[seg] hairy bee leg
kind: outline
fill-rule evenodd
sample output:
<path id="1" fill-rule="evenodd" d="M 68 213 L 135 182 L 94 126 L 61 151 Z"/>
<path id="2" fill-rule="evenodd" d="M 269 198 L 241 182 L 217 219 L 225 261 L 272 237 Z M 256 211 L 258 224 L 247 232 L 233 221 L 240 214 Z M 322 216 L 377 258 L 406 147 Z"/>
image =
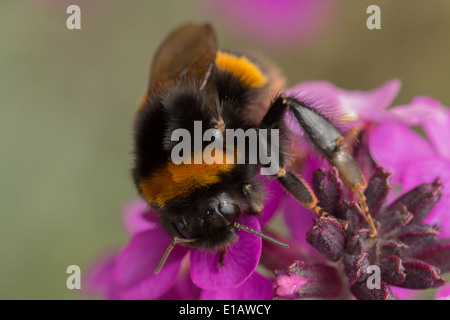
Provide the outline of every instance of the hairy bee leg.
<path id="1" fill-rule="evenodd" d="M 174 237 L 172 241 L 167 248 L 157 267 L 154 271 L 154 274 L 158 274 L 161 270 L 165 263 L 169 255 L 173 249 L 176 244 L 184 244 L 196 241 L 198 239 L 186 239 L 182 238 Z"/>
<path id="2" fill-rule="evenodd" d="M 329 214 L 322 209 L 318 204 L 318 200 L 312 189 L 310 187 L 303 179 L 298 177 L 293 173 L 284 169 L 279 169 L 276 175 L 277 178 L 280 182 L 290 194 L 306 208 L 312 211 L 317 215 L 323 217 L 328 217 L 336 219 L 342 225 L 345 230 L 348 228 L 348 221 L 337 218 Z"/>
<path id="3" fill-rule="evenodd" d="M 219 271 L 221 267 L 225 266 L 224 259 L 225 256 L 227 252 L 226 249 L 226 247 L 222 247 L 221 249 L 220 247 L 220 253 L 218 265 L 218 267 Z"/>
<path id="4" fill-rule="evenodd" d="M 356 196 L 359 204 L 365 214 L 365 218 L 369 226 L 371 238 L 377 236 L 377 230 L 369 212 L 365 197 L 362 190 L 368 185 L 358 165 L 349 153 L 344 150 L 344 139 L 340 132 L 324 117 L 312 109 L 304 105 L 295 99 L 280 97 L 283 103 L 287 104 L 294 115 L 319 151 L 323 153 L 331 165 L 337 168 L 341 179 L 353 192 Z"/>
<path id="5" fill-rule="evenodd" d="M 377 237 L 377 231 L 368 208 L 363 190 L 367 187 L 367 183 L 359 167 L 353 158 L 339 147 L 337 151 L 333 152 L 332 156 L 328 158 L 330 164 L 337 168 L 339 175 L 341 179 L 352 191 L 355 195 L 358 201 L 359 205 L 363 211 L 365 215 L 365 219 L 369 225 L 370 237 Z"/>

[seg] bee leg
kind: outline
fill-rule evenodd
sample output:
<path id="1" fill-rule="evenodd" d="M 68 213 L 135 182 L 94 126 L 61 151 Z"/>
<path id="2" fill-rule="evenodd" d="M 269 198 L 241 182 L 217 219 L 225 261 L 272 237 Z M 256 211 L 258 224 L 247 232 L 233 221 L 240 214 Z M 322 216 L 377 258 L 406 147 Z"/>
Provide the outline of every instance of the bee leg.
<path id="1" fill-rule="evenodd" d="M 369 226 L 370 236 L 375 238 L 377 231 L 368 209 L 363 191 L 366 187 L 367 183 L 358 165 L 349 153 L 345 150 L 344 139 L 341 133 L 328 120 L 313 109 L 306 106 L 295 99 L 280 97 L 283 103 L 288 105 L 290 110 L 294 115 L 317 149 L 327 158 L 328 162 L 338 170 L 340 179 L 352 190 L 356 197 L 361 208 L 365 214 L 365 218 Z"/>
<path id="2" fill-rule="evenodd" d="M 280 168 L 276 175 L 277 178 L 280 182 L 290 194 L 306 208 L 312 211 L 317 215 L 323 217 L 330 217 L 336 219 L 343 227 L 345 231 L 348 226 L 348 221 L 336 218 L 323 210 L 318 204 L 318 200 L 312 189 L 310 187 L 303 179 L 298 177 L 293 173 Z"/>
<path id="3" fill-rule="evenodd" d="M 220 247 L 220 253 L 218 265 L 218 267 L 219 271 L 221 267 L 225 266 L 224 259 L 225 256 L 227 252 L 226 251 L 226 247 L 222 247 L 221 249 Z"/>

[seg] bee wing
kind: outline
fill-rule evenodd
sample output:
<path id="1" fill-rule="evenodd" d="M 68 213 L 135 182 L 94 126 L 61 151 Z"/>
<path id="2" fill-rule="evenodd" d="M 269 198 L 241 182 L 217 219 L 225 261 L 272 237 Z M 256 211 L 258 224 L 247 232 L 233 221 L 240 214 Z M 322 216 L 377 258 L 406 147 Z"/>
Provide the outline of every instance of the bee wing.
<path id="1" fill-rule="evenodd" d="M 210 24 L 201 25 L 190 23 L 177 29 L 170 34 L 156 52 L 152 65 L 152 69 L 150 77 L 150 88 L 154 85 L 163 86 L 168 86 L 172 85 L 179 79 L 186 75 L 191 74 L 195 79 L 199 81 L 201 89 L 205 87 L 210 78 L 214 65 L 217 48 L 214 30 Z"/>

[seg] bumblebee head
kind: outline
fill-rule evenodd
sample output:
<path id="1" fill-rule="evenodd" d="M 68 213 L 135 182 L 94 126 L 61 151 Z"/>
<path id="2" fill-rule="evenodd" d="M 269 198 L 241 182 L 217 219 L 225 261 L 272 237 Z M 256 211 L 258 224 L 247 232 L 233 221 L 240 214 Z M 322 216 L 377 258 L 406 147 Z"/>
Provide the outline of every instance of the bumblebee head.
<path id="1" fill-rule="evenodd" d="M 241 214 L 241 205 L 239 201 L 233 198 L 230 194 L 224 192 L 216 195 L 207 196 L 207 198 L 202 200 L 188 199 L 185 200 L 179 199 L 174 204 L 169 206 L 170 214 L 163 215 L 163 225 L 171 236 L 174 237 L 192 240 L 187 245 L 200 248 L 209 249 L 226 246 L 234 242 L 237 238 L 237 233 L 234 226 Z"/>
<path id="2" fill-rule="evenodd" d="M 161 218 L 163 226 L 173 239 L 162 258 L 160 263 L 154 273 L 159 273 L 172 249 L 177 244 L 198 248 L 207 249 L 214 249 L 223 248 L 235 242 L 238 238 L 238 229 L 254 234 L 274 243 L 281 246 L 287 247 L 288 246 L 258 231 L 239 223 L 240 216 L 246 212 L 245 203 L 237 196 L 225 191 L 210 193 L 206 190 L 202 190 L 197 193 L 197 197 L 192 197 L 175 199 L 165 206 Z"/>

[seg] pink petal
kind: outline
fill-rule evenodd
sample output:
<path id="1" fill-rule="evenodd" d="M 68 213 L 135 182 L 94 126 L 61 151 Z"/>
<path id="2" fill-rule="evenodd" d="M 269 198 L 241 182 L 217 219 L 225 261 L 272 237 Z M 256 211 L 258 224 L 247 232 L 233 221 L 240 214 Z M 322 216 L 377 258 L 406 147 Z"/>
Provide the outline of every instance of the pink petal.
<path id="1" fill-rule="evenodd" d="M 266 199 L 262 213 L 262 215 L 259 219 L 260 224 L 263 225 L 267 223 L 273 216 L 275 214 L 281 203 L 284 195 L 283 189 L 279 182 L 272 179 L 267 182 L 266 187 Z"/>
<path id="2" fill-rule="evenodd" d="M 417 96 L 412 99 L 411 104 L 418 105 L 422 105 L 432 109 L 434 109 L 442 107 L 442 104 L 437 100 L 431 97 L 425 96 Z"/>
<path id="3" fill-rule="evenodd" d="M 113 272 L 115 265 L 117 255 L 115 254 L 109 254 L 102 257 L 96 262 L 94 264 L 89 271 L 87 278 L 83 282 L 85 291 L 89 293 L 95 294 L 99 293 L 103 295 L 106 299 L 111 300 L 118 300 L 121 298 L 120 291 L 113 279 Z"/>
<path id="4" fill-rule="evenodd" d="M 299 243 L 303 246 L 314 250 L 310 244 L 306 242 L 306 234 L 312 226 L 314 222 L 313 220 L 316 216 L 312 211 L 305 208 L 295 199 L 290 196 L 285 200 L 284 207 L 284 219 L 287 226 L 293 238 Z"/>
<path id="5" fill-rule="evenodd" d="M 309 101 L 318 106 L 319 110 L 336 122 L 366 120 L 373 122 L 401 122 L 406 121 L 400 116 L 385 110 L 390 106 L 395 99 L 401 87 L 401 83 L 398 79 L 394 79 L 387 82 L 378 88 L 368 92 L 360 91 L 349 91 L 338 88 L 329 82 L 323 81 L 316 81 L 304 82 L 288 90 L 287 94 L 293 95 L 304 101 Z M 288 119 L 288 126 L 292 131 L 297 132 L 296 124 Z"/>
<path id="6" fill-rule="evenodd" d="M 391 109 L 389 109 L 389 113 L 394 116 L 397 116 L 392 118 L 392 122 L 396 122 L 401 124 L 410 125 L 408 126 L 422 124 L 430 117 L 434 114 L 434 110 L 430 108 L 430 107 L 419 102 L 420 103 L 414 102 L 417 100 L 413 100 L 410 104 L 406 105 L 397 106 Z"/>
<path id="7" fill-rule="evenodd" d="M 264 229 L 264 233 L 288 245 L 288 248 L 282 248 L 279 246 L 268 241 L 262 241 L 263 246 L 259 265 L 270 271 L 275 272 L 275 271 L 284 269 L 296 260 L 301 260 L 307 263 L 315 264 L 316 263 L 322 263 L 326 261 L 326 258 L 316 250 L 310 246 L 306 247 L 291 239 L 288 239 L 272 233 Z"/>
<path id="8" fill-rule="evenodd" d="M 163 229 L 153 229 L 138 234 L 133 237 L 130 242 L 120 254 L 117 259 L 114 272 L 115 280 L 123 291 L 123 297 L 126 299 L 156 299 L 169 289 L 175 280 L 181 264 L 182 259 L 189 249 L 180 245 L 176 245 L 170 254 L 164 266 L 160 272 L 155 275 L 154 272 L 168 246 L 172 240 Z"/>
<path id="9" fill-rule="evenodd" d="M 382 110 L 372 109 L 362 110 L 360 113 L 360 117 L 371 122 L 378 123 L 392 123 L 411 124 L 415 124 L 414 119 L 410 119 L 409 116 L 403 116 L 391 111 L 396 109 L 396 108 L 388 110 Z"/>
<path id="10" fill-rule="evenodd" d="M 183 259 L 180 272 L 178 274 L 174 284 L 166 293 L 158 298 L 160 300 L 197 300 L 200 295 L 202 290 L 196 286 L 192 281 L 190 275 L 190 256 L 188 253 Z"/>
<path id="11" fill-rule="evenodd" d="M 315 101 L 319 100 L 320 102 L 325 103 L 331 106 L 340 106 L 339 95 L 341 90 L 331 83 L 327 81 L 305 81 L 291 88 L 286 91 L 286 95 L 291 95 L 297 98 L 302 101 Z"/>
<path id="12" fill-rule="evenodd" d="M 322 28 L 329 23 L 331 16 L 337 12 L 334 10 L 336 2 L 332 0 L 324 0 L 320 1 L 312 0 L 248 0 L 244 1 L 234 0 L 217 0 L 215 1 L 202 1 L 199 3 L 208 9 L 208 16 L 212 15 L 217 20 L 221 21 L 225 24 L 240 36 L 246 36 L 248 40 L 259 43 L 274 49 L 296 47 L 302 44 L 306 41 L 313 39 Z"/>
<path id="13" fill-rule="evenodd" d="M 416 161 L 406 168 L 403 181 L 404 193 L 423 183 L 430 183 L 439 177 L 444 187 L 442 190 L 442 197 L 432 210 L 424 222 L 428 224 L 437 224 L 442 227 L 439 237 L 450 237 L 450 161 L 438 158 L 435 157 Z"/>
<path id="14" fill-rule="evenodd" d="M 411 289 L 407 289 L 393 286 L 391 286 L 391 289 L 395 297 L 400 300 L 415 300 L 418 296 L 420 293 L 420 291 Z"/>
<path id="15" fill-rule="evenodd" d="M 394 79 L 387 82 L 381 86 L 368 92 L 360 91 L 346 91 L 341 89 L 339 93 L 339 99 L 344 110 L 348 112 L 355 112 L 363 117 L 364 117 L 364 112 L 368 110 L 380 110 L 385 109 L 392 104 L 395 99 L 396 98 L 401 87 L 401 81 L 397 79 Z"/>
<path id="16" fill-rule="evenodd" d="M 435 299 L 438 300 L 450 300 L 450 286 L 449 284 L 441 288 L 439 288 L 436 294 Z"/>
<path id="17" fill-rule="evenodd" d="M 450 160 L 450 111 L 448 108 L 440 107 L 434 107 L 434 114 L 430 117 L 426 121 L 423 126 L 425 131 L 433 146 L 436 152 L 441 156 L 449 160 Z"/>
<path id="18" fill-rule="evenodd" d="M 208 290 L 223 290 L 237 287 L 243 283 L 255 270 L 260 258 L 262 245 L 261 243 L 262 239 L 257 236 L 241 230 L 239 230 L 239 238 L 235 243 L 227 247 L 226 253 L 224 259 L 224 266 L 219 268 L 220 251 L 207 251 L 194 249 L 191 253 L 191 277 L 193 282 L 199 287 Z M 257 218 L 248 215 L 243 217 L 240 223 L 256 230 L 260 232 L 260 227 Z"/>
<path id="19" fill-rule="evenodd" d="M 154 229 L 159 227 L 159 220 L 157 212 L 150 208 L 145 200 L 137 199 L 128 204 L 123 211 L 123 221 L 126 231 L 131 235 L 137 234 L 143 231 L 148 230 Z"/>
<path id="20" fill-rule="evenodd" d="M 371 154 L 376 163 L 391 172 L 393 175 L 391 180 L 398 183 L 402 181 L 404 172 L 409 163 L 421 159 L 435 155 L 429 144 L 423 137 L 411 130 L 403 126 L 396 124 L 381 124 L 374 128 L 369 138 L 369 146 Z"/>
<path id="21" fill-rule="evenodd" d="M 200 296 L 200 300 L 271 300 L 274 295 L 272 288 L 272 281 L 263 276 L 256 272 L 255 272 L 240 286 L 235 288 L 224 290 L 214 291 L 204 290 Z"/>

